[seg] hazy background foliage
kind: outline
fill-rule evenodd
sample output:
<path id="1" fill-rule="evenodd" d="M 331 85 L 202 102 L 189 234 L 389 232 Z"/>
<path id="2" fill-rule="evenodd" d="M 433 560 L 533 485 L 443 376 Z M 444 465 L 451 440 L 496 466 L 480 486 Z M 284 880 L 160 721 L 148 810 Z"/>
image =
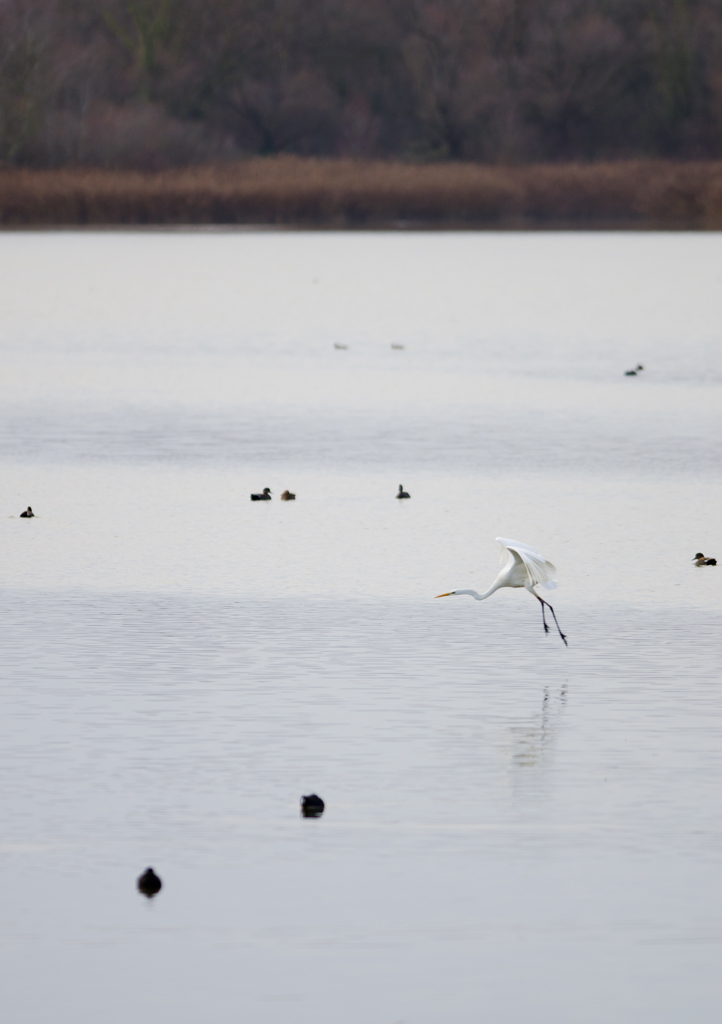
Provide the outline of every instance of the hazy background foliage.
<path id="1" fill-rule="evenodd" d="M 451 159 L 513 162 L 657 156 L 700 159 L 722 154 L 722 0 L 0 0 L 0 160 L 6 165 L 131 167 L 149 170 L 260 154 L 293 153 L 304 155 L 424 160 Z"/>

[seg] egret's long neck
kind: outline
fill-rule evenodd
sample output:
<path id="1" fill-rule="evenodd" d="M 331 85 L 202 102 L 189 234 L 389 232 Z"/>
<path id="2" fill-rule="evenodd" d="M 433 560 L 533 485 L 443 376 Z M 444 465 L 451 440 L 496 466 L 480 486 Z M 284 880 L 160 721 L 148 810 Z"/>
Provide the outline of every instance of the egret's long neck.
<path id="1" fill-rule="evenodd" d="M 482 594 L 480 594 L 474 590 L 467 589 L 463 590 L 457 590 L 453 593 L 457 595 L 467 595 L 472 596 L 475 600 L 480 601 L 487 598 L 498 589 L 497 585 L 492 585 L 492 587 Z"/>

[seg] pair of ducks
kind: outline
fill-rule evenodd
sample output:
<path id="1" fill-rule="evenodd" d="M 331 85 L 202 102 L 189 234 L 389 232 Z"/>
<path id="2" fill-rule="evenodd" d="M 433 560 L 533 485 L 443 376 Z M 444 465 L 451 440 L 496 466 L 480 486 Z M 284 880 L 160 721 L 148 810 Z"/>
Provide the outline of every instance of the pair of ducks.
<path id="1" fill-rule="evenodd" d="M 636 368 L 631 370 L 625 371 L 625 376 L 634 376 L 638 374 L 638 372 L 643 371 L 644 367 L 640 364 L 637 364 Z"/>
<path id="2" fill-rule="evenodd" d="M 162 889 L 162 880 L 154 871 L 152 867 L 148 867 L 144 873 L 137 880 L 137 889 L 150 900 Z M 316 793 L 301 797 L 301 813 L 303 817 L 316 818 L 321 816 L 325 809 L 325 802 Z"/>
<path id="3" fill-rule="evenodd" d="M 346 344 L 334 342 L 334 348 L 338 350 L 346 350 L 350 347 Z M 405 346 L 402 344 L 391 343 L 391 348 L 395 350 L 403 350 Z"/>
<path id="4" fill-rule="evenodd" d="M 272 493 L 269 487 L 264 488 L 262 493 L 251 493 L 251 501 L 265 501 L 272 500 Z M 292 501 L 296 499 L 296 495 L 288 490 L 285 490 L 281 495 L 281 501 Z"/>

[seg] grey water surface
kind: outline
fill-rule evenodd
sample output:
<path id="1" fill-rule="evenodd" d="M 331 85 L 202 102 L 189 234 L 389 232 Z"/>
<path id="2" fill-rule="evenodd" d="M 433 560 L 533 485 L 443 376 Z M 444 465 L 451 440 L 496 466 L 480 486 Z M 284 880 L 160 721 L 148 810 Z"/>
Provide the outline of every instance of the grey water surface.
<path id="1" fill-rule="evenodd" d="M 716 233 L 30 233 L 0 234 L 0 508 L 2 657 L 0 661 L 0 1005 L 9 1024 L 714 1024 L 722 1015 L 722 685 L 718 663 L 722 612 L 722 493 L 719 458 L 722 411 L 722 236 Z M 434 595 L 457 588 L 486 589 L 499 567 L 498 534 L 534 545 L 558 566 L 559 588 L 549 595 L 570 645 L 543 633 L 539 606 L 524 592 L 504 590 L 483 603 Z M 164 882 L 151 902 L 135 890 L 135 878 L 151 864 Z M 322 819 L 301 819 L 298 798 L 314 791 L 327 801 Z M 696 568 L 691 557 L 700 550 L 721 560 L 718 567 Z M 269 486 L 275 500 L 251 504 L 249 494 Z M 400 482 L 412 500 L 394 500 Z M 29 503 L 37 518 L 17 518 Z"/>

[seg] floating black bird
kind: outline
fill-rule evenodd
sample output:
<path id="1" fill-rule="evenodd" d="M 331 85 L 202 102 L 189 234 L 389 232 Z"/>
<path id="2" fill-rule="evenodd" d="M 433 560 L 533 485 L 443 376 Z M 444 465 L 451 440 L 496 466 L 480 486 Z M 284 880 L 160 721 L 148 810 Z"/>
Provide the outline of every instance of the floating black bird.
<path id="1" fill-rule="evenodd" d="M 29 505 L 26 510 L 20 514 L 20 518 L 28 518 L 35 517 L 31 507 Z"/>
<path id="2" fill-rule="evenodd" d="M 644 367 L 640 364 L 636 364 L 638 365 L 633 369 L 625 372 L 625 376 L 634 376 L 638 374 L 638 372 L 643 371 Z"/>
<path id="3" fill-rule="evenodd" d="M 269 487 L 264 488 L 262 493 L 251 493 L 251 501 L 264 501 L 271 500 L 271 492 Z"/>
<path id="4" fill-rule="evenodd" d="M 325 807 L 324 801 L 317 794 L 312 794 L 307 796 L 303 796 L 300 801 L 301 807 L 301 812 L 304 817 L 320 817 L 324 811 Z"/>
<path id="5" fill-rule="evenodd" d="M 717 560 L 714 558 L 707 558 L 703 553 L 699 552 L 694 556 L 693 560 L 696 566 L 700 566 L 709 565 L 713 566 L 717 565 Z"/>
<path id="6" fill-rule="evenodd" d="M 402 485 L 400 483 L 398 492 L 395 497 L 398 499 L 406 499 L 410 498 L 410 494 L 404 490 Z"/>
<path id="7" fill-rule="evenodd" d="M 162 884 L 161 880 L 155 873 L 151 866 L 137 879 L 137 887 L 139 891 L 149 899 L 153 898 L 162 888 Z"/>
<path id="8" fill-rule="evenodd" d="M 288 490 L 285 490 L 281 496 L 281 501 L 292 501 L 296 499 L 296 495 Z"/>

